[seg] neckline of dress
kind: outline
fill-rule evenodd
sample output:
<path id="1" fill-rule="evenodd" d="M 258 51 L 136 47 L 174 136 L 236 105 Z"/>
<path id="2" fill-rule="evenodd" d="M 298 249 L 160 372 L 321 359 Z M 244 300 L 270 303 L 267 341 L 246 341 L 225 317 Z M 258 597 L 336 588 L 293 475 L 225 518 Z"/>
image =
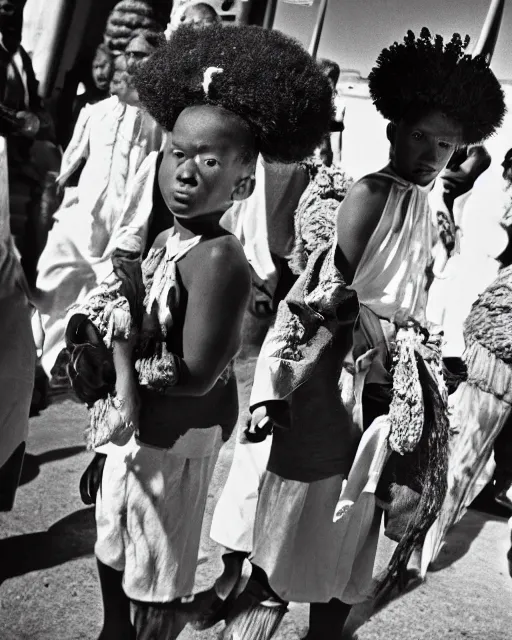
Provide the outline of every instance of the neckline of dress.
<path id="1" fill-rule="evenodd" d="M 405 179 L 396 172 L 392 166 L 391 162 L 386 165 L 385 170 L 399 183 L 408 188 L 415 188 L 419 191 L 423 193 L 429 193 L 432 189 L 437 178 L 437 175 L 431 182 L 424 186 L 422 186 Z"/>

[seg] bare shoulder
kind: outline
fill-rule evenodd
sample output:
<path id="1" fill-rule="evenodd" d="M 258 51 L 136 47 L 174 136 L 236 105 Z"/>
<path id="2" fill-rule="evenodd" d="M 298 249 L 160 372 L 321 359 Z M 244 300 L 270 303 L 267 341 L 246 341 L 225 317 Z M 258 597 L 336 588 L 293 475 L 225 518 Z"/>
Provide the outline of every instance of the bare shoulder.
<path id="1" fill-rule="evenodd" d="M 338 226 L 347 224 L 359 226 L 364 226 L 378 220 L 384 209 L 392 186 L 392 180 L 382 175 L 371 174 L 361 179 L 352 186 L 339 208 L 338 213 Z"/>
<path id="2" fill-rule="evenodd" d="M 206 286 L 215 286 L 221 281 L 223 287 L 230 284 L 236 285 L 237 288 L 250 289 L 251 279 L 250 269 L 242 247 L 238 239 L 228 234 L 219 237 L 206 239 L 199 243 L 182 261 L 183 269 L 180 269 L 183 279 L 189 282 L 201 282 Z"/>
<path id="3" fill-rule="evenodd" d="M 367 202 L 375 203 L 387 200 L 392 186 L 392 179 L 384 175 L 373 174 L 369 174 L 356 182 L 351 188 L 347 194 L 345 200 L 349 199 L 353 201 L 357 201 L 361 200 Z"/>

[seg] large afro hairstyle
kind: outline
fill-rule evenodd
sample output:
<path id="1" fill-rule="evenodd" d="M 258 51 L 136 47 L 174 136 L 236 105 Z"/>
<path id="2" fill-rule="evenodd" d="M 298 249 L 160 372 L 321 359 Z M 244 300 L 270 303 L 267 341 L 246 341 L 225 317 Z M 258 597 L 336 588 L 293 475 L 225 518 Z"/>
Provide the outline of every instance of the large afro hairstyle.
<path id="1" fill-rule="evenodd" d="M 381 52 L 369 76 L 369 90 L 375 106 L 385 118 L 395 123 L 435 109 L 462 126 L 464 143 L 468 145 L 480 142 L 491 136 L 501 124 L 506 110 L 503 92 L 500 85 L 483 56 L 470 57 L 465 52 L 469 43 L 469 36 L 463 42 L 459 34 L 454 34 L 446 45 L 441 35 L 432 37 L 428 29 L 423 27 L 419 38 L 410 30 L 402 43 L 395 43 Z"/>
<path id="2" fill-rule="evenodd" d="M 149 58 L 135 78 L 135 83 L 141 103 L 160 125 L 171 132 L 179 115 L 185 108 L 196 105 L 219 106 L 239 116 L 250 128 L 255 139 L 257 149 L 267 161 L 298 162 L 311 155 L 328 132 L 333 113 L 331 88 L 312 57 L 295 41 L 277 31 L 266 30 L 255 26 L 212 26 L 199 31 L 185 24 L 176 30 L 167 44 L 159 49 Z M 203 88 L 204 72 L 211 67 L 223 70 L 212 75 L 207 94 Z"/>

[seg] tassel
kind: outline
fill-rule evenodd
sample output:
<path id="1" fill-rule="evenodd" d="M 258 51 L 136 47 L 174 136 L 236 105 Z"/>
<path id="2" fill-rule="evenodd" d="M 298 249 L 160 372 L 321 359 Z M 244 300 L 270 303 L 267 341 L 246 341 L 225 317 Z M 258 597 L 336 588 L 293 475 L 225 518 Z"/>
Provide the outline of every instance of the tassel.
<path id="1" fill-rule="evenodd" d="M 420 499 L 415 510 L 383 576 L 379 579 L 375 593 L 377 601 L 383 601 L 397 585 L 402 590 L 405 586 L 404 581 L 407 565 L 414 550 L 422 546 L 428 531 L 434 522 L 441 508 L 446 495 L 447 483 L 449 424 L 446 405 L 433 378 L 421 356 L 417 355 L 418 373 L 422 388 L 425 407 L 425 422 L 422 437 L 418 446 L 416 462 L 411 458 L 407 461 L 400 456 L 396 471 L 400 472 L 399 465 L 402 460 L 406 466 L 416 465 L 413 469 L 402 469 L 402 473 L 413 475 L 412 479 L 421 482 L 422 487 Z"/>
<path id="2" fill-rule="evenodd" d="M 227 625 L 221 637 L 224 640 L 270 640 L 276 633 L 287 610 L 286 604 L 276 604 L 272 606 L 268 606 L 255 602 L 246 609 L 237 614 L 233 618 Z"/>

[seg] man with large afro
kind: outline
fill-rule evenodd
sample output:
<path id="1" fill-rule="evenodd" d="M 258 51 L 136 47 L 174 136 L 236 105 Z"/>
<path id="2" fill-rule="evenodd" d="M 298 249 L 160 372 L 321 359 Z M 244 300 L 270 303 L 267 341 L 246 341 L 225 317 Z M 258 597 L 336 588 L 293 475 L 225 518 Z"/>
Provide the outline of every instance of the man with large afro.
<path id="1" fill-rule="evenodd" d="M 250 295 L 250 271 L 240 242 L 220 226 L 220 220 L 231 204 L 252 194 L 257 154 L 270 161 L 298 162 L 311 155 L 329 128 L 332 115 L 332 90 L 312 59 L 299 44 L 279 33 L 254 27 L 212 27 L 202 30 L 180 25 L 171 40 L 146 61 L 135 82 L 140 101 L 155 120 L 170 133 L 162 152 L 149 155 L 136 177 L 126 207 L 127 217 L 113 259 L 114 272 L 71 317 L 68 332 L 73 385 L 92 410 L 90 436 L 94 447 L 109 442 L 106 460 L 97 453 L 82 484 L 96 500 L 98 539 L 95 547 L 106 615 L 101 638 L 155 637 L 170 639 L 178 636 L 186 620 L 174 604 L 192 593 L 205 501 L 219 448 L 235 426 L 238 413 L 236 382 L 231 365 L 241 343 L 242 323 Z M 90 375 L 97 361 L 88 358 L 87 339 L 100 335 L 116 373 L 99 386 L 98 376 Z M 92 483 L 104 463 L 100 490 Z M 133 630 L 129 617 L 130 600 L 135 610 Z M 83 326 L 96 329 L 80 334 Z"/>

